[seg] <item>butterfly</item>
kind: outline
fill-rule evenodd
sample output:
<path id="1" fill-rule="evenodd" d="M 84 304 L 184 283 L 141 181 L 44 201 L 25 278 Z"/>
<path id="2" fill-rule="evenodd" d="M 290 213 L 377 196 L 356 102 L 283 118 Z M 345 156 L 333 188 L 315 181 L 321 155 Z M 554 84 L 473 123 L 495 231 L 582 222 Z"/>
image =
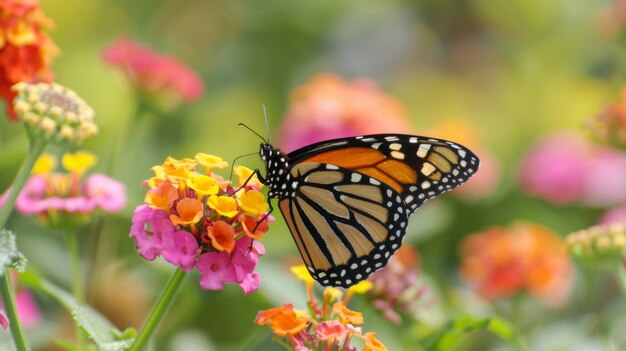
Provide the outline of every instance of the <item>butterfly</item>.
<path id="1" fill-rule="evenodd" d="M 265 177 L 258 173 L 259 180 L 269 188 L 268 199 L 278 199 L 278 205 L 311 276 L 323 286 L 349 287 L 365 279 L 375 271 L 385 266 L 389 259 L 400 246 L 405 235 L 409 217 L 428 200 L 465 183 L 478 170 L 479 160 L 469 149 L 450 141 L 422 136 L 395 134 L 377 134 L 328 140 L 310 145 L 286 154 L 265 141 L 261 144 L 259 153 L 266 167 Z"/>

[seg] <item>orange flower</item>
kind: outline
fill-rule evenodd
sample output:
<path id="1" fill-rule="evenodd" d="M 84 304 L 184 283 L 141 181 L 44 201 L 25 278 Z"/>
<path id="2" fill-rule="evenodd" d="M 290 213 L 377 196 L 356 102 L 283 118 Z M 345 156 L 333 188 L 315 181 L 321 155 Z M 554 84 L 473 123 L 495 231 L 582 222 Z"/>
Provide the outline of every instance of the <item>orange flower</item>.
<path id="1" fill-rule="evenodd" d="M 600 139 L 606 142 L 614 143 L 619 146 L 626 145 L 626 88 L 623 88 L 617 101 L 615 101 L 609 104 L 597 115 L 592 119 L 588 121 L 588 128 Z"/>
<path id="2" fill-rule="evenodd" d="M 363 314 L 360 312 L 353 311 L 347 308 L 344 303 L 340 301 L 341 302 L 336 302 L 333 306 L 333 311 L 340 316 L 342 322 L 345 324 L 349 323 L 353 325 L 359 325 L 364 323 Z"/>
<path id="3" fill-rule="evenodd" d="M 0 2 L 0 97 L 5 100 L 11 121 L 17 118 L 11 103 L 17 94 L 10 88 L 18 82 L 30 82 L 37 81 L 50 82 L 53 77 L 50 67 L 51 60 L 59 51 L 50 38 L 42 30 L 51 27 L 52 22 L 42 13 L 37 0 L 6 0 Z"/>
<path id="4" fill-rule="evenodd" d="M 178 215 L 173 214 L 169 217 L 171 222 L 175 225 L 191 225 L 196 223 L 202 218 L 203 214 L 203 206 L 201 202 L 196 199 L 186 198 L 181 200 L 176 204 L 176 208 Z"/>
<path id="5" fill-rule="evenodd" d="M 265 219 L 259 223 L 259 222 L 265 215 L 260 215 L 255 218 L 245 215 L 241 215 L 238 219 L 242 224 L 243 229 L 247 236 L 251 238 L 256 240 L 260 240 L 263 236 L 269 229 L 269 225 L 267 219 Z M 256 230 L 253 234 L 252 230 L 256 227 Z"/>
<path id="6" fill-rule="evenodd" d="M 461 251 L 462 258 L 461 275 L 464 279 L 473 284 L 477 293 L 487 299 L 491 300 L 511 295 L 525 290 L 542 300 L 546 304 L 555 306 L 564 303 L 568 296 L 573 282 L 573 266 L 568 256 L 563 241 L 554 233 L 539 225 L 528 223 L 516 223 L 510 228 L 490 228 L 480 233 L 472 234 L 463 241 Z"/>
<path id="7" fill-rule="evenodd" d="M 176 200 L 178 199 L 178 191 L 169 181 L 165 181 L 159 185 L 159 186 L 148 191 L 145 196 L 144 202 L 150 206 L 154 208 L 161 209 L 169 213 L 171 208 Z"/>
<path id="8" fill-rule="evenodd" d="M 287 304 L 269 310 L 258 312 L 255 322 L 259 325 L 269 325 L 274 333 L 279 336 L 292 336 L 304 329 L 309 322 L 306 318 L 298 316 L 294 310 L 292 304 Z"/>
<path id="9" fill-rule="evenodd" d="M 364 334 L 362 338 L 364 341 L 366 347 L 362 350 L 365 351 L 387 351 L 387 349 L 376 337 L 376 333 L 374 332 L 369 332 L 365 334 Z"/>
<path id="10" fill-rule="evenodd" d="M 345 326 L 341 322 L 334 320 L 319 322 L 316 328 L 316 335 L 319 340 L 328 340 L 332 342 L 336 340 L 340 340 L 346 337 L 348 333 L 348 331 Z"/>
<path id="11" fill-rule="evenodd" d="M 229 254 L 235 246 L 235 231 L 233 227 L 229 224 L 225 222 L 221 221 L 217 221 L 212 227 L 207 227 L 207 233 L 211 241 L 212 246 L 219 251 L 227 251 Z"/>

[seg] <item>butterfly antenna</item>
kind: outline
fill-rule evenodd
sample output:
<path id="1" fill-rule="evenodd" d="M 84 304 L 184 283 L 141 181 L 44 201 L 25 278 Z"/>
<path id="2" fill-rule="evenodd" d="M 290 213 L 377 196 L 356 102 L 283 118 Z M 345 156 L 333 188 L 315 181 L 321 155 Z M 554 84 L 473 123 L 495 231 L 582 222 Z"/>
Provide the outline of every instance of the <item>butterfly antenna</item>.
<path id="1" fill-rule="evenodd" d="M 267 138 L 268 143 L 270 143 L 270 136 L 268 124 L 268 120 L 266 111 L 266 107 L 264 103 L 262 106 L 264 115 L 264 119 L 266 128 Z"/>
<path id="2" fill-rule="evenodd" d="M 255 131 L 243 123 L 239 123 L 238 125 L 244 127 L 256 135 L 263 140 L 263 142 L 267 144 L 268 142 L 268 141 Z"/>

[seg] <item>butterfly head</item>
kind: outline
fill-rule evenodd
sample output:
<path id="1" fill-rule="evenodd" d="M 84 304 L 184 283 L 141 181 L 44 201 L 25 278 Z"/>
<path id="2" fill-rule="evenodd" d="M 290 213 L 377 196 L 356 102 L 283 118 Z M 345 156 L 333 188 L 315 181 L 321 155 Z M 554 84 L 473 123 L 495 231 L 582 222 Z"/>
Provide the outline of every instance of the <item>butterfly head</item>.
<path id="1" fill-rule="evenodd" d="M 290 188 L 290 178 L 288 166 L 288 156 L 278 149 L 267 143 L 261 143 L 259 153 L 262 160 L 265 164 L 266 168 L 265 184 L 269 187 L 268 197 L 273 198 L 282 198 L 287 197 L 291 193 Z"/>

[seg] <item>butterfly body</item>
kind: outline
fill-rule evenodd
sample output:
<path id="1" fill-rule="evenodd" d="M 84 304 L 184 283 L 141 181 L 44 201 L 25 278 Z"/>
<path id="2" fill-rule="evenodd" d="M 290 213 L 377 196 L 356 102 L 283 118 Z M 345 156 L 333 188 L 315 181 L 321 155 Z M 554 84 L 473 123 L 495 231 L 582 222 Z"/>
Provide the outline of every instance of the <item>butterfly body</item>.
<path id="1" fill-rule="evenodd" d="M 313 277 L 324 286 L 349 287 L 366 278 L 375 271 L 383 267 L 400 246 L 405 235 L 408 219 L 425 201 L 461 184 L 477 171 L 479 160 L 473 153 L 464 147 L 449 141 L 419 136 L 395 134 L 381 134 L 331 140 L 314 144 L 286 154 L 266 143 L 261 145 L 260 154 L 266 166 L 266 176 L 259 179 L 269 187 L 268 197 L 276 199 L 303 259 Z"/>

